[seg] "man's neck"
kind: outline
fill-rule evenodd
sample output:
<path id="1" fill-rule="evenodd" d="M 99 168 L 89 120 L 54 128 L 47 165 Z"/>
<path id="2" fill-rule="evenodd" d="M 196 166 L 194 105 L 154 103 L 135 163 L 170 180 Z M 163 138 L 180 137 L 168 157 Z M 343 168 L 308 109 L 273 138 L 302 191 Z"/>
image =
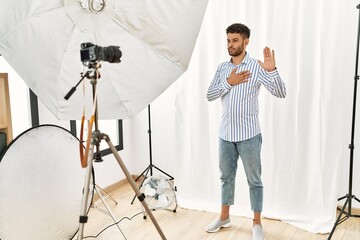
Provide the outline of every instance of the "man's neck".
<path id="1" fill-rule="evenodd" d="M 241 55 L 234 57 L 235 56 L 231 57 L 231 62 L 235 65 L 239 65 L 243 60 L 245 58 L 246 52 L 244 51 Z"/>

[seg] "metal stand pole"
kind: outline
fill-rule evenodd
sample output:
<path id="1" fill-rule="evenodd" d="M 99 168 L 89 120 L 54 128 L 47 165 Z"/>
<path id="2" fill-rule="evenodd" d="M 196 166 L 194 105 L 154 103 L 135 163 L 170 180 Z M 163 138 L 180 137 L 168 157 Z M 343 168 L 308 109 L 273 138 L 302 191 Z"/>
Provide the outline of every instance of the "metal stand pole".
<path id="1" fill-rule="evenodd" d="M 79 220 L 80 226 L 79 224 L 78 240 L 82 240 L 83 238 L 84 228 L 84 224 L 87 222 L 88 218 L 86 209 L 90 204 L 88 198 L 89 193 L 90 189 L 90 180 L 92 171 L 93 155 L 93 149 L 94 145 L 92 143 L 90 146 L 89 152 L 85 177 L 85 181 L 83 191 L 83 195 L 81 209 Z"/>
<path id="2" fill-rule="evenodd" d="M 360 30 L 360 4 L 358 4 L 356 8 L 359 10 L 358 31 L 357 43 L 356 52 L 356 58 L 355 71 L 354 82 L 353 105 L 352 120 L 351 139 L 351 143 L 349 144 L 350 154 L 349 180 L 348 194 L 338 199 L 339 201 L 345 199 L 346 199 L 345 203 L 341 209 L 337 208 L 340 212 L 336 221 L 328 238 L 328 240 L 332 238 L 334 232 L 337 226 L 346 220 L 351 217 L 360 217 L 360 215 L 356 215 L 352 214 L 352 200 L 355 200 L 360 203 L 360 201 L 357 197 L 353 195 L 352 191 L 353 171 L 353 166 L 354 144 L 355 128 L 356 108 L 357 86 L 357 82 L 359 79 L 358 71 L 359 55 Z M 347 212 L 345 210 L 347 206 Z"/>
<path id="3" fill-rule="evenodd" d="M 152 152 L 151 129 L 151 114 L 150 105 L 148 105 L 148 125 L 149 143 L 149 151 L 150 163 L 146 169 L 135 179 L 135 182 L 139 180 L 142 176 L 143 178 L 139 186 L 139 190 L 141 188 L 148 175 L 150 171 L 150 176 L 153 176 L 153 168 L 154 168 L 165 175 L 169 177 L 169 180 L 174 180 L 174 177 L 173 177 L 164 171 L 154 165 L 152 159 Z M 131 203 L 132 205 L 134 201 L 136 196 L 135 195 Z"/>

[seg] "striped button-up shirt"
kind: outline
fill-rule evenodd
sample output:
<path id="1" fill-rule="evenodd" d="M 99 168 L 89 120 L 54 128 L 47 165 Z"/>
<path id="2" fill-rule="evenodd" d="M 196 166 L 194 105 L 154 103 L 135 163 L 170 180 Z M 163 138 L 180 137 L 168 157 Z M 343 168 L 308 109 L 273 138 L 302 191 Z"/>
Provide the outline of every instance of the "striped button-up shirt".
<path id="1" fill-rule="evenodd" d="M 218 67 L 213 80 L 208 89 L 207 95 L 207 99 L 211 101 L 221 97 L 221 100 L 223 111 L 220 128 L 220 138 L 221 138 L 227 141 L 236 142 L 252 138 L 261 132 L 258 116 L 259 112 L 258 97 L 261 85 L 262 85 L 273 95 L 280 98 L 284 98 L 286 94 L 286 88 L 284 83 L 281 79 L 276 69 L 272 72 L 268 72 L 261 67 L 256 59 L 251 58 L 247 52 L 243 60 L 239 65 L 235 65 L 230 61 L 221 63 Z M 234 68 L 238 68 L 237 73 L 247 70 L 251 72 L 251 77 L 248 82 L 232 86 L 226 81 Z"/>

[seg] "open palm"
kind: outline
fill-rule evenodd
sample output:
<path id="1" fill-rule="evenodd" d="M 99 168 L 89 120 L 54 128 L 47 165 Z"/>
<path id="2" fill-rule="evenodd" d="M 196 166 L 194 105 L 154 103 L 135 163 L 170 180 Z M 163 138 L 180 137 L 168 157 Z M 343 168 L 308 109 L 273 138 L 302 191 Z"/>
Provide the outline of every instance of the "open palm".
<path id="1" fill-rule="evenodd" d="M 266 47 L 265 47 L 263 51 L 264 57 L 264 62 L 258 61 L 261 67 L 267 71 L 271 71 L 275 70 L 276 65 L 275 60 L 275 53 L 273 49 L 271 52 L 270 48 Z"/>

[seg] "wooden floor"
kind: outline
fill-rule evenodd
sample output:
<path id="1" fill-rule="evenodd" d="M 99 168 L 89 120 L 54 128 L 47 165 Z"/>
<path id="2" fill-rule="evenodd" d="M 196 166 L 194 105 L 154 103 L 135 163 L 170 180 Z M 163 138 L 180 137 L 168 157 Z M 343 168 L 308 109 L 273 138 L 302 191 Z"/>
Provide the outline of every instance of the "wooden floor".
<path id="1" fill-rule="evenodd" d="M 97 207 L 90 208 L 88 223 L 85 224 L 84 239 L 117 240 L 125 239 L 130 240 L 160 240 L 162 239 L 148 215 L 145 220 L 141 205 L 137 199 L 131 204 L 134 195 L 134 191 L 129 184 L 121 184 L 115 189 L 106 191 L 119 203 L 115 204 L 109 196 L 106 201 L 117 221 L 121 220 L 117 227 L 113 226 L 108 228 L 99 235 L 98 234 L 107 227 L 115 222 L 106 212 L 100 211 L 105 208 L 101 201 L 98 201 Z M 232 227 L 220 231 L 216 233 L 206 233 L 203 228 L 215 218 L 218 214 L 201 211 L 188 210 L 178 207 L 176 213 L 166 210 L 160 209 L 152 212 L 167 240 L 251 240 L 251 230 L 252 220 L 247 218 L 232 216 Z M 329 235 L 313 234 L 277 220 L 263 219 L 263 223 L 266 240 L 326 240 Z M 338 226 L 331 240 L 360 240 L 360 218 L 350 218 Z"/>

